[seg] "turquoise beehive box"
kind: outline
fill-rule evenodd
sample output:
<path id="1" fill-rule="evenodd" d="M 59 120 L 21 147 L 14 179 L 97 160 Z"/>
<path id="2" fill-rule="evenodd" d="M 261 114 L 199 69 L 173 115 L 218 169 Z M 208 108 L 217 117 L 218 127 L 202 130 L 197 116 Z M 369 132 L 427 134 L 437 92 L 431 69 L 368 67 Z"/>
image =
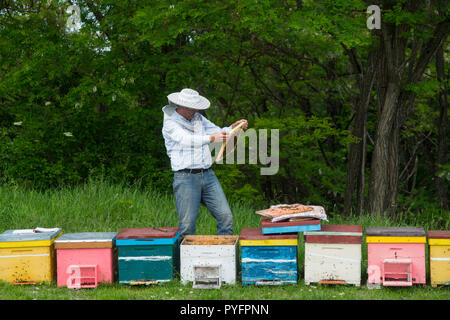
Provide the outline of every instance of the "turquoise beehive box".
<path id="1" fill-rule="evenodd" d="M 127 228 L 122 230 L 116 237 L 116 245 L 118 249 L 118 279 L 120 284 L 128 284 L 132 285 L 143 284 L 150 284 L 164 282 L 172 280 L 179 269 L 179 235 L 178 228 L 174 227 L 166 228 Z"/>

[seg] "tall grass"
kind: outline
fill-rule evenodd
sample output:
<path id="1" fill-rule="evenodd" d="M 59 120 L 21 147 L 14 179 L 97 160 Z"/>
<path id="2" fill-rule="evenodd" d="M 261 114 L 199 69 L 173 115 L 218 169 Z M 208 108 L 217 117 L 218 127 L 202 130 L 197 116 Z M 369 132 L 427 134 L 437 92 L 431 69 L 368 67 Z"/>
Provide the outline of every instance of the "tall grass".
<path id="1" fill-rule="evenodd" d="M 119 231 L 123 228 L 146 227 L 178 226 L 178 219 L 173 194 L 163 194 L 154 190 L 142 188 L 135 186 L 131 187 L 119 184 L 113 184 L 103 181 L 90 181 L 89 183 L 73 187 L 65 187 L 44 191 L 37 191 L 16 186 L 0 185 L 0 232 L 9 229 L 16 229 L 40 227 L 62 227 L 64 232 L 111 231 Z M 450 229 L 450 218 L 447 212 L 424 211 L 420 214 L 406 213 L 400 213 L 396 216 L 379 215 L 343 216 L 335 212 L 327 212 L 329 218 L 329 224 L 358 224 L 364 227 L 383 226 L 399 226 L 404 225 L 421 226 L 427 229 Z M 260 216 L 256 215 L 254 211 L 263 208 L 255 208 L 242 201 L 229 203 L 234 217 L 234 233 L 238 235 L 243 227 L 258 227 L 260 223 Z M 215 234 L 217 230 L 215 220 L 209 213 L 205 207 L 201 206 L 197 223 L 197 234 Z"/>
<path id="2" fill-rule="evenodd" d="M 64 232 L 111 231 L 119 231 L 123 228 L 174 226 L 178 226 L 178 218 L 173 195 L 164 194 L 151 190 L 98 181 L 91 181 L 90 183 L 73 187 L 61 187 L 56 189 L 39 192 L 31 189 L 26 189 L 15 186 L 0 186 L 0 230 L 42 227 L 62 227 Z M 243 226 L 258 226 L 259 219 L 254 213 L 254 209 L 241 203 L 230 204 L 234 215 L 235 228 L 237 234 Z M 200 209 L 197 225 L 197 234 L 215 234 L 217 229 L 214 219 L 203 205 Z"/>

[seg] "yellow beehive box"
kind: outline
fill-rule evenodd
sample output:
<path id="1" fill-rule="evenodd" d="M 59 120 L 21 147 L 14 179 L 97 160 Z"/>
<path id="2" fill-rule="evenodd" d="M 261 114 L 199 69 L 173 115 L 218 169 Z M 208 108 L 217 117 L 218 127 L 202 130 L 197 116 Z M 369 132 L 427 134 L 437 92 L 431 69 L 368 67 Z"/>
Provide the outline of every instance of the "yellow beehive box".
<path id="1" fill-rule="evenodd" d="M 37 228 L 35 229 L 7 230 L 0 235 L 0 280 L 15 284 L 31 284 L 41 282 L 51 282 L 56 276 L 54 241 L 62 234 L 62 228 L 49 229 Z"/>
<path id="2" fill-rule="evenodd" d="M 426 243 L 426 237 L 419 237 L 397 236 L 399 237 L 393 236 L 366 236 L 366 243 Z"/>
<path id="3" fill-rule="evenodd" d="M 432 288 L 438 285 L 450 285 L 450 231 L 445 231 L 431 230 L 427 232 L 428 237 L 430 264 L 430 276 Z"/>

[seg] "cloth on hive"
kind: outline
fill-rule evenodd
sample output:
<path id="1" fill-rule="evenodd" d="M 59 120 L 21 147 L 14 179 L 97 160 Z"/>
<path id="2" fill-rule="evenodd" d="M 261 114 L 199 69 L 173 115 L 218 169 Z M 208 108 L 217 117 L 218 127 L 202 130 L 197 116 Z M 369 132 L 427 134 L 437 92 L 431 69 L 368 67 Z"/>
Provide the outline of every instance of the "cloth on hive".
<path id="1" fill-rule="evenodd" d="M 14 230 L 13 229 L 12 234 L 26 234 L 35 233 L 34 229 L 16 229 L 18 230 Z"/>
<path id="2" fill-rule="evenodd" d="M 34 229 L 18 229 L 13 231 L 12 233 L 15 234 L 25 234 L 38 233 L 55 232 L 59 230 L 58 228 L 45 228 L 37 227 Z"/>
<path id="3" fill-rule="evenodd" d="M 36 233 L 42 233 L 51 232 L 55 232 L 59 230 L 59 228 L 48 228 L 36 227 L 35 230 Z"/>
<path id="4" fill-rule="evenodd" d="M 323 220 L 328 221 L 324 208 L 320 206 L 307 206 L 300 204 L 281 204 L 277 205 L 273 205 L 269 208 L 264 210 L 256 211 L 256 214 L 271 218 L 271 222 L 275 222 L 293 219 L 306 218 L 314 218 Z"/>

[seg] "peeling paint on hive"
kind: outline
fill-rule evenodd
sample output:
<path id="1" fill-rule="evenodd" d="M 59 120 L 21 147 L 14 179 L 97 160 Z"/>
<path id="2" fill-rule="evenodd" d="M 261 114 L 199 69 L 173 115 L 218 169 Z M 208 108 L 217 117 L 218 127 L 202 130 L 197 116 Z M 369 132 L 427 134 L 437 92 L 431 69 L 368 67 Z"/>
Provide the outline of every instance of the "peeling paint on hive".
<path id="1" fill-rule="evenodd" d="M 360 287 L 361 277 L 361 258 L 362 226 L 330 225 L 323 225 L 321 232 L 305 232 L 305 282 L 308 286 L 311 283 L 352 284 Z"/>
<path id="2" fill-rule="evenodd" d="M 251 284 L 268 284 L 273 285 L 297 283 L 298 279 L 297 246 L 298 245 L 297 234 L 273 235 L 263 235 L 261 228 L 243 228 L 240 235 L 241 251 L 242 284 L 245 286 Z"/>

